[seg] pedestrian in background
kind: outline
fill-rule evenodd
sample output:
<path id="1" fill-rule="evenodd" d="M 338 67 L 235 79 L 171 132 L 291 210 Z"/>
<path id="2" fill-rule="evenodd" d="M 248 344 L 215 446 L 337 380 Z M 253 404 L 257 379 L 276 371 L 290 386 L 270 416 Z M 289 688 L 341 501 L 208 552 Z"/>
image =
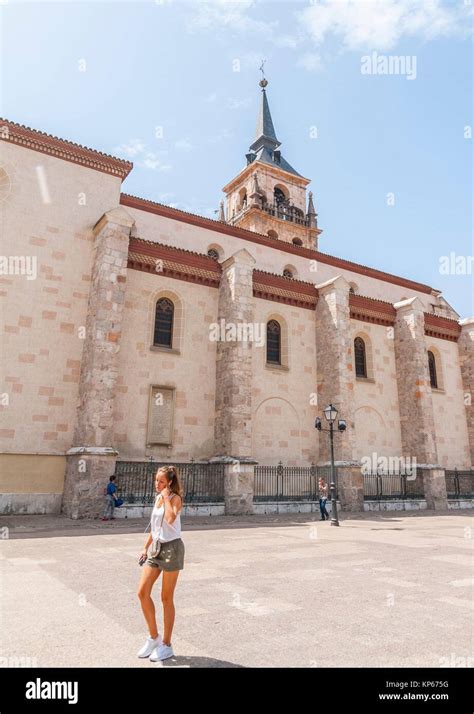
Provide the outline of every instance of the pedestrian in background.
<path id="1" fill-rule="evenodd" d="M 109 520 L 109 513 L 110 515 L 110 519 L 115 519 L 114 512 L 116 501 L 116 496 L 117 488 L 114 482 L 117 476 L 111 475 L 109 481 L 106 491 L 106 504 L 102 520 L 105 521 Z"/>
<path id="2" fill-rule="evenodd" d="M 329 520 L 329 514 L 326 508 L 326 505 L 328 497 L 328 488 L 327 484 L 322 476 L 319 480 L 319 503 L 321 516 L 321 520 Z"/>

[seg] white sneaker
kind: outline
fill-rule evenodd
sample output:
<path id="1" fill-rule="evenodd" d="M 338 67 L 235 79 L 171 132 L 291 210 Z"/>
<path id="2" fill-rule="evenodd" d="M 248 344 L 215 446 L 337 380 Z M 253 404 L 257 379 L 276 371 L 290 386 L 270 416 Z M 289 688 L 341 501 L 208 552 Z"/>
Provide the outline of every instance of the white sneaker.
<path id="1" fill-rule="evenodd" d="M 144 658 L 149 657 L 152 652 L 158 647 L 162 644 L 162 639 L 160 634 L 157 638 L 153 638 L 148 636 L 144 645 L 136 655 L 140 658 Z"/>
<path id="2" fill-rule="evenodd" d="M 165 660 L 174 656 L 174 653 L 171 645 L 169 646 L 162 643 L 156 647 L 153 652 L 150 656 L 150 661 L 158 661 Z"/>

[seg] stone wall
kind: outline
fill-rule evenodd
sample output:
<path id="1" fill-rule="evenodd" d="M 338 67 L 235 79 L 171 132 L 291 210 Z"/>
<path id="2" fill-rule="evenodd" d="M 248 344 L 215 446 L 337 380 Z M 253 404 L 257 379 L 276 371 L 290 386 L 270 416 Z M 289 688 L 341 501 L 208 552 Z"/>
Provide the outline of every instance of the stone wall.
<path id="1" fill-rule="evenodd" d="M 252 457 L 252 352 L 254 346 L 252 341 L 237 339 L 217 341 L 216 370 L 215 437 L 215 455 L 239 457 Z M 221 281 L 219 291 L 218 324 L 223 320 L 227 324 L 236 326 L 251 325 L 255 323 L 252 273 L 255 261 L 246 250 L 242 249 L 223 263 Z"/>

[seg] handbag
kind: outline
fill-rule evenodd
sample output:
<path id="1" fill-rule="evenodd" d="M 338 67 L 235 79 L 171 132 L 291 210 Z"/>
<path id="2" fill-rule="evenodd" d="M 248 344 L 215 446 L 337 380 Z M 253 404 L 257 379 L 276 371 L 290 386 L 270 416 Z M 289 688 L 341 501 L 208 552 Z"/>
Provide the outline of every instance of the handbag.
<path id="1" fill-rule="evenodd" d="M 160 540 L 158 539 L 156 543 L 153 540 L 153 547 L 151 552 L 150 555 L 151 558 L 155 558 L 159 555 L 161 548 L 162 544 Z M 160 525 L 160 530 L 161 528 L 163 523 L 165 510 L 164 503 L 163 505 L 163 513 Z M 150 523 L 151 525 L 151 521 L 150 519 Z"/>

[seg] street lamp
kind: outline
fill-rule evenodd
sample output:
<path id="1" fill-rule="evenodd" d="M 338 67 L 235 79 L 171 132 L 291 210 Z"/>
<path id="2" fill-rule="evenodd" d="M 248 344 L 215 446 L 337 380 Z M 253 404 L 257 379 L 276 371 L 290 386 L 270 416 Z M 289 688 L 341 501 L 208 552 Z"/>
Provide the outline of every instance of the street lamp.
<path id="1" fill-rule="evenodd" d="M 338 518 L 336 495 L 334 451 L 334 444 L 333 440 L 334 430 L 334 423 L 337 417 L 338 412 L 336 407 L 332 404 L 329 404 L 324 410 L 324 414 L 329 425 L 329 429 L 323 429 L 322 425 L 321 418 L 317 417 L 315 421 L 315 428 L 319 431 L 329 431 L 330 437 L 331 472 L 331 481 L 330 485 L 331 497 L 331 526 L 340 526 Z M 337 428 L 341 432 L 345 431 L 347 427 L 345 420 L 339 419 Z"/>

